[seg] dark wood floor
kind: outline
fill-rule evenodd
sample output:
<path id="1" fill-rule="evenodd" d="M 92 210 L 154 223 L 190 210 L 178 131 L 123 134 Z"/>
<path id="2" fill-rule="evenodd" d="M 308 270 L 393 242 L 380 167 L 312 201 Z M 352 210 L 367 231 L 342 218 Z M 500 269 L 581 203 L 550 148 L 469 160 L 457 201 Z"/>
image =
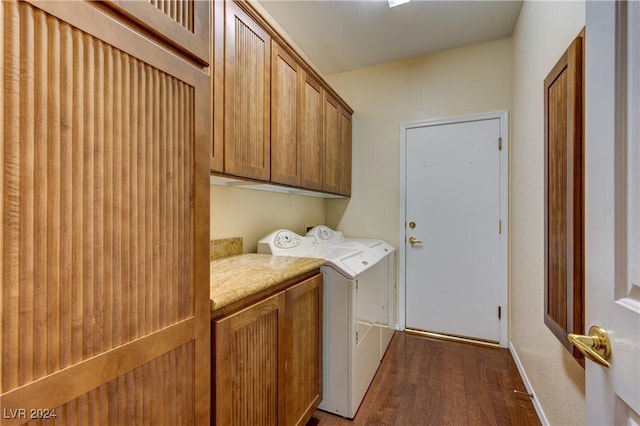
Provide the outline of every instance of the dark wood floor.
<path id="1" fill-rule="evenodd" d="M 396 332 L 388 350 L 354 420 L 350 421 L 318 410 L 309 424 L 319 424 L 323 426 L 342 425 L 490 425 L 540 425 L 531 400 L 527 397 L 517 396 L 512 390 L 526 391 L 511 355 L 507 349 L 496 349 L 461 343 L 449 342 Z"/>

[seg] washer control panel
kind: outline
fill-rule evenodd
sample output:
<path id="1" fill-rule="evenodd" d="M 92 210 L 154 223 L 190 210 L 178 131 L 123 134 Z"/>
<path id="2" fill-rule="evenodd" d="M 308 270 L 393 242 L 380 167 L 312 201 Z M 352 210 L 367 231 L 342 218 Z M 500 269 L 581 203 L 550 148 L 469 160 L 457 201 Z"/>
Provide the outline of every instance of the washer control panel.
<path id="1" fill-rule="evenodd" d="M 275 235 L 274 240 L 275 246 L 282 249 L 290 249 L 298 246 L 301 242 L 301 238 L 296 234 L 290 231 L 280 231 Z"/>
<path id="2" fill-rule="evenodd" d="M 319 225 L 312 228 L 306 235 L 315 237 L 318 243 L 333 242 L 341 242 L 345 239 L 341 231 L 335 231 L 325 225 Z"/>
<path id="3" fill-rule="evenodd" d="M 326 226 L 319 226 L 318 228 L 317 235 L 320 239 L 325 240 L 330 240 L 334 238 L 334 231 L 329 228 Z"/>

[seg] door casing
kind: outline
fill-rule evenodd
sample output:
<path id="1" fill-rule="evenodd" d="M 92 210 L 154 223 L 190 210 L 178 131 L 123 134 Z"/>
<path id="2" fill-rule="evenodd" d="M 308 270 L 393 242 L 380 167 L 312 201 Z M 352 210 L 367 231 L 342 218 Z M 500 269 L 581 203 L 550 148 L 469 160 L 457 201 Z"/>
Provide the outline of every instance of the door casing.
<path id="1" fill-rule="evenodd" d="M 492 119 L 499 119 L 500 125 L 500 136 L 502 140 L 502 146 L 500 160 L 500 218 L 502 222 L 502 230 L 499 241 L 500 271 L 499 300 L 502 311 L 500 324 L 499 341 L 500 347 L 508 348 L 508 320 L 509 316 L 508 295 L 508 252 L 509 230 L 508 213 L 509 209 L 508 186 L 509 133 L 508 122 L 508 110 L 492 112 L 400 123 L 400 177 L 399 181 L 400 207 L 398 227 L 399 231 L 398 270 L 399 277 L 398 296 L 398 329 L 404 330 L 406 325 L 406 225 L 406 195 L 407 163 L 406 159 L 407 145 L 407 131 L 414 128 Z"/>

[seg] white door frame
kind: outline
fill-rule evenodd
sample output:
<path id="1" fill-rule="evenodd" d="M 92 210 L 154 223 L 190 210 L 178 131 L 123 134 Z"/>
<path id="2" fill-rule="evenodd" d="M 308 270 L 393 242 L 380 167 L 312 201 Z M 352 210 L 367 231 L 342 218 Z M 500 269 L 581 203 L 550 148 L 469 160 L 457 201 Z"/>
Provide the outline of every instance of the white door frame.
<path id="1" fill-rule="evenodd" d="M 410 129 L 438 125 L 495 119 L 500 119 L 500 135 L 502 139 L 502 154 L 500 158 L 500 214 L 502 222 L 502 232 L 499 239 L 500 266 L 499 302 L 502 307 L 502 318 L 500 322 L 499 343 L 501 347 L 508 348 L 508 327 L 509 319 L 508 292 L 508 232 L 509 228 L 508 215 L 509 210 L 508 187 L 509 139 L 508 110 L 492 112 L 401 123 L 400 128 L 400 172 L 399 176 L 400 190 L 400 210 L 399 214 L 398 265 L 399 282 L 398 293 L 398 329 L 404 330 L 406 323 L 406 219 L 406 178 L 407 170 L 406 157 L 407 131 Z"/>

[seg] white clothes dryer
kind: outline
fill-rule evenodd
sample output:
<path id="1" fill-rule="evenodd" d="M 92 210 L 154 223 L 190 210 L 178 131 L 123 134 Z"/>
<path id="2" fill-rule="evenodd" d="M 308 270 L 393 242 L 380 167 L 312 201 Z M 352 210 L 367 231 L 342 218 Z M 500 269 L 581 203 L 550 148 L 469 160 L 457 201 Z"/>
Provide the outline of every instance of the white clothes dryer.
<path id="1" fill-rule="evenodd" d="M 313 236 L 319 245 L 332 245 L 336 247 L 363 247 L 380 259 L 382 264 L 379 278 L 380 294 L 378 303 L 380 310 L 377 323 L 380 329 L 381 340 L 380 345 L 380 359 L 382 359 L 386 351 L 396 328 L 397 284 L 397 254 L 395 248 L 382 239 L 370 238 L 346 238 L 342 231 L 336 231 L 325 225 L 316 225 L 307 232 L 307 236 Z"/>

